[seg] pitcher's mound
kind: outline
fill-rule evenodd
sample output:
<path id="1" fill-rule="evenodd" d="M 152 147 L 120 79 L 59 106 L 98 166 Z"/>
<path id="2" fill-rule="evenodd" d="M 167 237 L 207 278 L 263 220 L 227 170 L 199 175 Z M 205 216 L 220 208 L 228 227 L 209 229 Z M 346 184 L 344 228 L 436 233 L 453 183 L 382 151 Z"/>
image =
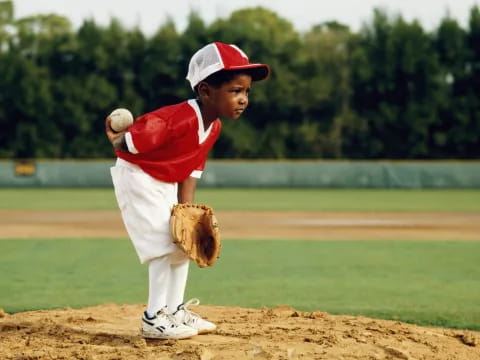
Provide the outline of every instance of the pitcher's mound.
<path id="1" fill-rule="evenodd" d="M 132 359 L 196 359 L 200 360 L 241 359 L 419 359 L 460 359 L 471 360 L 480 359 L 480 332 L 421 327 L 399 322 L 349 316 L 334 316 L 320 311 L 301 312 L 286 306 L 280 306 L 270 309 L 250 309 L 237 307 L 205 306 L 191 307 L 194 311 L 217 324 L 217 330 L 213 334 L 199 335 L 187 340 L 145 340 L 139 334 L 140 319 L 144 305 L 127 305 L 105 304 L 78 310 L 69 309 L 25 312 L 9 315 L 0 310 L 0 359 L 87 359 L 91 360 L 110 359 L 128 360 Z"/>

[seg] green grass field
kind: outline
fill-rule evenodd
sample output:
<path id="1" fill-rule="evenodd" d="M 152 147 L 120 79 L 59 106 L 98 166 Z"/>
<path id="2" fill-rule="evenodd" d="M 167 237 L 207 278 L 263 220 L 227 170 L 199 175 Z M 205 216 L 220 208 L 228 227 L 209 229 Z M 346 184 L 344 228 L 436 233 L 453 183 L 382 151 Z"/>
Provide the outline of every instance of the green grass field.
<path id="1" fill-rule="evenodd" d="M 475 329 L 480 330 L 480 269 L 477 264 L 480 251 L 480 242 L 365 242 L 257 241 L 226 240 L 221 257 L 214 268 L 199 269 L 193 263 L 186 296 L 199 297 L 206 304 L 258 307 L 288 304 L 300 310 L 321 310 L 336 314 L 351 314 L 401 320 L 419 324 Z M 98 239 L 64 239 L 60 240 L 1 240 L 0 270 L 3 275 L 0 281 L 0 304 L 8 313 L 34 309 L 48 309 L 68 306 L 76 308 L 105 302 L 128 303 L 144 303 L 147 295 L 146 267 L 139 264 L 129 241 L 125 239 L 114 240 Z"/>
<path id="2" fill-rule="evenodd" d="M 197 190 L 196 201 L 206 203 L 220 210 L 297 210 L 314 211 L 318 210 L 331 211 L 443 211 L 480 212 L 480 190 L 363 190 L 321 189 L 237 189 L 225 188 L 221 189 L 201 188 Z M 0 209 L 91 210 L 117 209 L 113 190 L 108 188 L 97 189 L 15 188 L 0 188 Z"/>
<path id="3" fill-rule="evenodd" d="M 449 241 L 341 241 L 303 241 L 226 239 L 218 263 L 212 269 L 198 269 L 193 263 L 186 296 L 198 297 L 206 304 L 258 307 L 287 304 L 300 310 L 319 310 L 337 314 L 349 314 L 394 319 L 420 324 L 480 330 L 480 233 L 478 242 Z M 0 307 L 9 312 L 70 306 L 75 308 L 107 302 L 126 303 L 145 303 L 147 294 L 146 266 L 140 265 L 128 239 L 0 239 Z M 220 209 L 231 209 L 232 203 L 238 202 L 238 209 L 406 211 L 480 211 L 480 191 L 318 190 L 282 190 L 200 189 L 196 198 Z M 80 190 L 58 189 L 0 189 L 0 209 L 116 209 L 111 189 Z"/>

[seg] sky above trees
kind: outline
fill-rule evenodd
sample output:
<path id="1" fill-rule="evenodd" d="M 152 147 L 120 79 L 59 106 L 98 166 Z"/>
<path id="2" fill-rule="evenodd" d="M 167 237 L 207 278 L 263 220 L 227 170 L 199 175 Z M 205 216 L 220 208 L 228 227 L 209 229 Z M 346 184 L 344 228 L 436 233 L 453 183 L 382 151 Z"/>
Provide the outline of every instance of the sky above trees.
<path id="1" fill-rule="evenodd" d="M 463 26 L 467 24 L 471 7 L 480 4 L 478 0 L 351 0 L 322 1 L 302 0 L 293 1 L 289 0 L 186 0 L 164 1 L 139 0 L 135 1 L 95 0 L 44 0 L 40 1 L 24 0 L 15 0 L 16 17 L 22 17 L 42 13 L 54 13 L 66 16 L 71 20 L 74 26 L 79 26 L 85 18 L 93 18 L 98 23 L 107 25 L 112 17 L 119 18 L 127 27 L 139 26 L 145 33 L 153 33 L 164 22 L 168 16 L 173 19 L 179 30 L 183 30 L 188 24 L 188 15 L 192 10 L 196 11 L 201 18 L 208 23 L 212 22 L 218 18 L 228 18 L 231 13 L 236 10 L 249 7 L 262 6 L 272 10 L 282 17 L 290 21 L 298 31 L 304 31 L 319 23 L 333 20 L 349 25 L 354 32 L 359 29 L 363 23 L 370 22 L 374 8 L 381 8 L 393 14 L 400 13 L 407 20 L 418 19 L 427 30 L 436 28 L 444 16 L 448 13 Z"/>

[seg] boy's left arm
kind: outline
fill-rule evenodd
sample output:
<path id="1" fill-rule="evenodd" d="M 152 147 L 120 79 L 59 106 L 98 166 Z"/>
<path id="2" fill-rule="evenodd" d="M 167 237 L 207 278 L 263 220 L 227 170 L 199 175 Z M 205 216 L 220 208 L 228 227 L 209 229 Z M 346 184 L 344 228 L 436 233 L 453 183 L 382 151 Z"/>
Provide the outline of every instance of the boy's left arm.
<path id="1" fill-rule="evenodd" d="M 197 179 L 191 176 L 187 178 L 187 179 L 180 183 L 178 183 L 178 203 L 193 203 L 194 201 L 194 196 L 196 188 Z"/>

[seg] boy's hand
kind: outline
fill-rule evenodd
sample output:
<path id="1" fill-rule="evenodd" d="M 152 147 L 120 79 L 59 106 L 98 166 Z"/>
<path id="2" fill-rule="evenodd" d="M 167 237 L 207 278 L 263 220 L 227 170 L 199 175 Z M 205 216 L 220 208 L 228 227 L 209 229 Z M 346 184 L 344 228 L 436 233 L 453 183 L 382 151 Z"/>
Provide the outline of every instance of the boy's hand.
<path id="1" fill-rule="evenodd" d="M 108 116 L 105 121 L 105 131 L 108 138 L 111 143 L 115 149 L 124 151 L 128 151 L 125 141 L 124 136 L 124 134 L 128 131 L 126 130 L 119 132 L 115 132 L 111 127 L 111 120 L 109 116 Z"/>

